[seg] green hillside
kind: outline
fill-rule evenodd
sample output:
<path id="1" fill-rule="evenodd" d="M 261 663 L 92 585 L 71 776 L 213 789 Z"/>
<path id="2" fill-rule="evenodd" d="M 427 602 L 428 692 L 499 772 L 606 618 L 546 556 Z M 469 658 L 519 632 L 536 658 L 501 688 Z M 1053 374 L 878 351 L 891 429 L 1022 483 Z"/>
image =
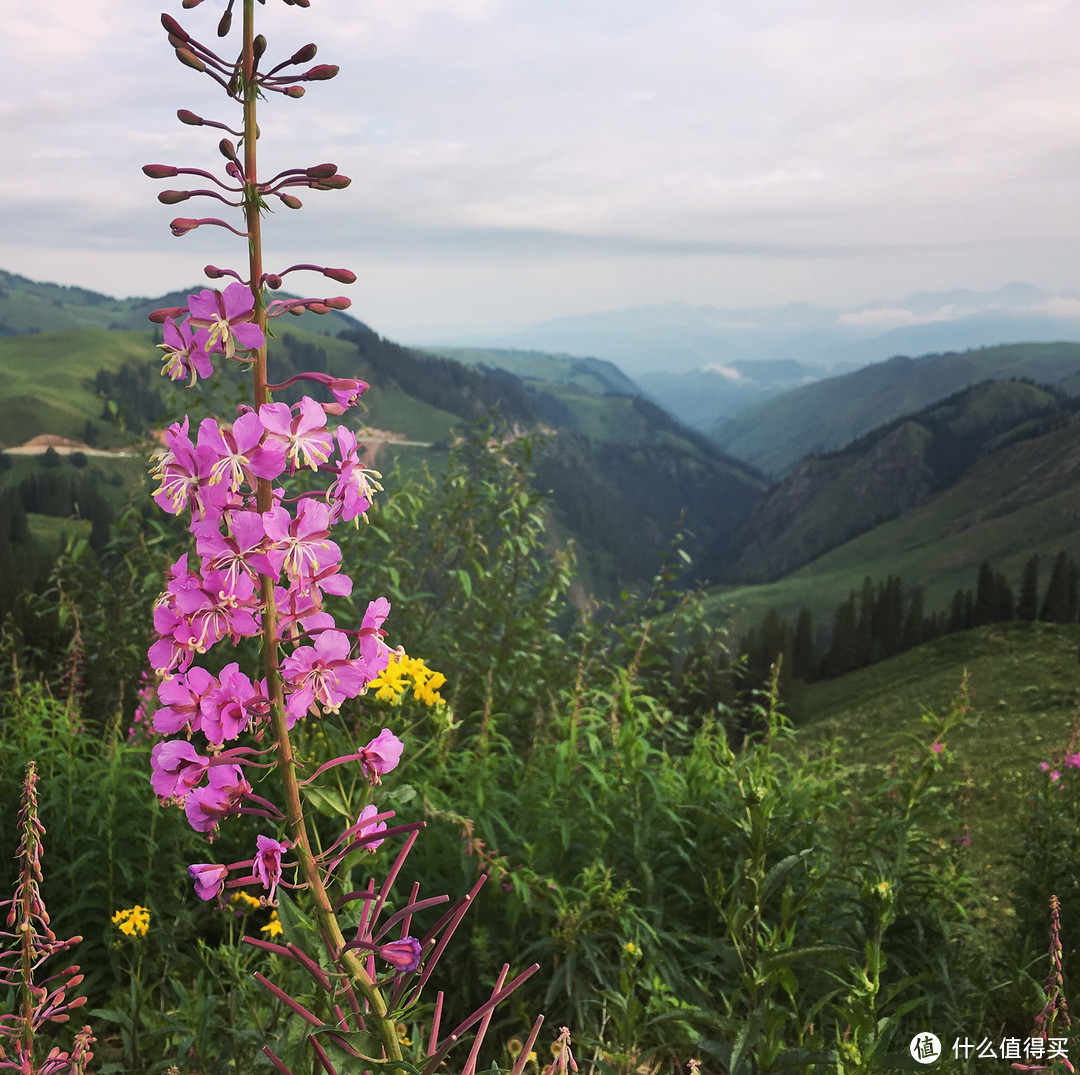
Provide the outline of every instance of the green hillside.
<path id="1" fill-rule="evenodd" d="M 979 564 L 987 559 L 1016 586 L 1025 561 L 1034 553 L 1050 556 L 1063 547 L 1075 556 L 1080 549 L 1080 416 L 1073 415 L 1059 429 L 1003 447 L 975 463 L 959 482 L 899 518 L 883 524 L 835 548 L 782 579 L 765 585 L 717 587 L 709 598 L 711 611 L 719 619 L 730 613 L 738 630 L 758 622 L 771 606 L 790 620 L 804 604 L 818 623 L 829 622 L 838 603 L 868 575 L 876 580 L 899 574 L 908 586 L 923 585 L 927 612 L 945 608 L 955 590 L 972 587 Z"/>
<path id="2" fill-rule="evenodd" d="M 1058 764 L 1073 732 L 1080 691 L 1080 625 L 1010 623 L 952 634 L 856 672 L 804 686 L 790 708 L 803 741 L 839 741 L 843 761 L 850 766 L 855 784 L 882 780 L 895 753 L 910 750 L 903 738 L 911 732 L 926 737 L 919 718 L 924 711 L 945 712 L 967 669 L 973 706 L 947 746 L 956 753 L 968 774 L 969 798 L 962 805 L 971 830 L 971 849 L 982 869 L 991 865 L 995 891 L 1007 892 L 1012 878 L 1010 857 L 1024 838 L 1016 820 L 1025 795 L 1030 793 L 1040 760 Z"/>
<path id="3" fill-rule="evenodd" d="M 762 583 L 780 578 L 873 527 L 908 512 L 956 481 L 973 462 L 1008 439 L 1031 435 L 1052 419 L 1065 420 L 1075 404 L 1048 389 L 1022 382 L 983 382 L 868 434 L 838 452 L 805 459 L 758 503 L 735 537 L 726 565 L 729 579 Z"/>
<path id="4" fill-rule="evenodd" d="M 964 388 L 983 381 L 1022 378 L 1049 385 L 1063 383 L 1080 372 L 1080 343 L 1061 342 L 1000 345 L 962 353 L 949 353 L 916 358 L 898 357 L 837 377 L 819 381 L 765 401 L 713 429 L 711 436 L 724 450 L 768 473 L 782 477 L 807 455 L 836 451 L 869 431 L 917 411 Z"/>

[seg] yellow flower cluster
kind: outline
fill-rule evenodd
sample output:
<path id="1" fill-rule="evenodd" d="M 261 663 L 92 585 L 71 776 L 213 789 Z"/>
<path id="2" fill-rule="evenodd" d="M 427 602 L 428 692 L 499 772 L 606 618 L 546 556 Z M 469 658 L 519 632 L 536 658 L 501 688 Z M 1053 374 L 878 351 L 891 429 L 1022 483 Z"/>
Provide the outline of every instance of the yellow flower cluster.
<path id="1" fill-rule="evenodd" d="M 437 689 L 446 683 L 445 676 L 426 667 L 422 659 L 412 658 L 402 653 L 391 656 L 389 665 L 370 685 L 379 700 L 394 703 L 399 702 L 411 686 L 413 697 L 428 707 L 446 704 Z"/>
<path id="2" fill-rule="evenodd" d="M 150 915 L 149 909 L 136 904 L 133 908 L 120 910 L 112 916 L 111 920 L 126 936 L 146 936 L 149 927 Z"/>
<path id="3" fill-rule="evenodd" d="M 262 932 L 267 932 L 270 937 L 282 936 L 284 932 L 283 926 L 278 916 L 277 911 L 272 911 L 270 921 L 259 930 Z"/>

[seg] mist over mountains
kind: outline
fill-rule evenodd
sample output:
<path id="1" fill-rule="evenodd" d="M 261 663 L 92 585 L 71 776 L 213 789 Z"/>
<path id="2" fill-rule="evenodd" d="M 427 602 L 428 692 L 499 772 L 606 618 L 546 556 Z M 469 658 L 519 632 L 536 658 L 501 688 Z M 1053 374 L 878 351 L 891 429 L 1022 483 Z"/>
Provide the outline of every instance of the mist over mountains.
<path id="1" fill-rule="evenodd" d="M 994 291 L 925 292 L 838 309 L 800 303 L 773 306 L 730 308 L 672 303 L 558 318 L 513 333 L 439 341 L 447 345 L 528 349 L 607 359 L 654 392 L 654 373 L 668 376 L 719 366 L 721 375 L 733 380 L 728 370 L 740 371 L 740 363 L 780 360 L 820 368 L 804 374 L 813 379 L 901 354 L 913 355 L 1007 343 L 1080 339 L 1080 290 L 1052 293 L 1024 283 L 1012 283 Z"/>

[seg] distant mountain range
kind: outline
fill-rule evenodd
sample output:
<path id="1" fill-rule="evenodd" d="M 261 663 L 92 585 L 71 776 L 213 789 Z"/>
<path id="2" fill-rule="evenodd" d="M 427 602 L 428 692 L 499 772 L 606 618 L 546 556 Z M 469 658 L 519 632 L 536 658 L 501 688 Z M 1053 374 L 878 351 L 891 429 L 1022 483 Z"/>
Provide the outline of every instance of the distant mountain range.
<path id="1" fill-rule="evenodd" d="M 712 366 L 731 368 L 736 363 L 781 359 L 832 369 L 862 365 L 901 354 L 912 355 L 1014 342 L 1080 340 L 1080 291 L 1052 293 L 1020 282 L 989 292 L 962 290 L 917 293 L 898 300 L 885 300 L 839 309 L 806 304 L 735 308 L 668 304 L 558 318 L 510 334 L 441 341 L 447 345 L 527 349 L 608 359 L 636 379 L 650 373 L 676 374 Z"/>

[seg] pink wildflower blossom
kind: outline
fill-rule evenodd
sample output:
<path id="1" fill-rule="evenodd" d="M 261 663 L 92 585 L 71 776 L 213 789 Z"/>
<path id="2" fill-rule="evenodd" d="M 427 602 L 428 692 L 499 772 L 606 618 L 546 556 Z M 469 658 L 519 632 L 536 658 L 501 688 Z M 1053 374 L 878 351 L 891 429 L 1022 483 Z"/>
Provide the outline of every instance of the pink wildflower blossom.
<path id="1" fill-rule="evenodd" d="M 228 873 L 227 867 L 215 864 L 194 864 L 188 867 L 188 871 L 194 882 L 196 894 L 203 900 L 208 901 L 214 898 L 221 890 Z"/>
<path id="2" fill-rule="evenodd" d="M 282 872 L 281 855 L 291 847 L 288 841 L 282 842 L 260 834 L 256 839 L 258 851 L 253 863 L 253 871 L 268 891 L 267 901 L 273 901 L 276 886 L 281 879 Z"/>
<path id="3" fill-rule="evenodd" d="M 360 751 L 361 763 L 373 785 L 379 784 L 381 776 L 393 770 L 399 763 L 404 745 L 390 730 L 385 728 Z"/>
<path id="4" fill-rule="evenodd" d="M 208 345 L 210 350 L 222 350 L 229 359 L 236 357 L 236 349 L 253 350 L 260 348 L 265 344 L 265 338 L 261 329 L 250 323 L 254 316 L 254 296 L 249 288 L 238 282 L 230 285 L 223 291 L 205 289 L 196 296 L 190 296 L 188 305 L 191 326 L 208 329 Z"/>
<path id="5" fill-rule="evenodd" d="M 421 948 L 419 941 L 412 937 L 405 937 L 379 946 L 379 954 L 382 959 L 391 964 L 399 973 L 407 973 L 413 971 L 418 967 L 420 962 Z"/>

